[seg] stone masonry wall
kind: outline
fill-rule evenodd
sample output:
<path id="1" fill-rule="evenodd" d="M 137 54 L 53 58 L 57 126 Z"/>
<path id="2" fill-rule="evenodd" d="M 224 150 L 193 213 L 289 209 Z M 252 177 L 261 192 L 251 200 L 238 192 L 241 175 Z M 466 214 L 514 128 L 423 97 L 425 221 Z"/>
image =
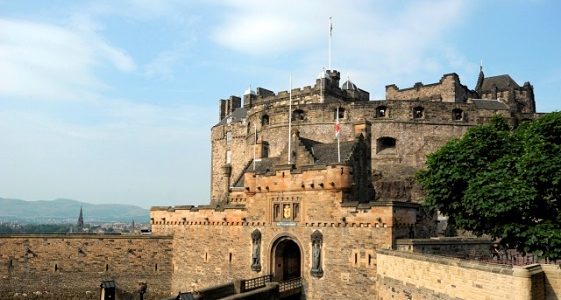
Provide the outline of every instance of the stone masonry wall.
<path id="1" fill-rule="evenodd" d="M 448 102 L 387 100 L 352 103 L 316 103 L 293 106 L 293 110 L 302 109 L 305 113 L 305 119 L 292 122 L 292 129 L 300 131 L 300 136 L 324 143 L 334 142 L 334 111 L 339 107 L 345 110 L 344 117 L 340 119 L 342 127 L 340 136 L 342 140 L 354 140 L 353 123 L 362 120 L 366 120 L 372 123 L 372 170 L 382 173 L 385 181 L 403 181 L 403 176 L 410 177 L 424 164 L 426 156 L 451 139 L 462 136 L 468 128 L 486 121 L 495 113 L 501 113 L 509 119 L 511 113 L 504 111 L 478 110 L 473 103 L 453 103 Z M 253 159 L 253 150 L 255 130 L 254 125 L 257 124 L 258 141 L 268 142 L 269 148 L 269 157 L 277 157 L 288 143 L 288 114 L 286 105 L 266 108 L 254 107 L 249 111 L 245 121 L 234 122 L 213 127 L 211 136 L 212 150 L 212 167 L 211 194 L 215 204 L 220 199 L 224 200 L 226 189 L 224 172 L 222 168 L 226 163 L 226 152 L 231 151 L 232 155 L 230 185 L 233 185 L 249 162 Z M 396 139 L 396 146 L 393 152 L 378 153 L 376 146 L 379 137 L 390 137 Z M 403 197 L 392 195 L 400 192 L 392 191 L 385 194 L 381 190 L 377 198 L 396 200 L 416 200 L 418 196 L 405 193 Z M 413 108 L 421 106 L 425 109 L 422 118 L 413 118 Z M 452 112 L 456 108 L 463 112 L 462 120 L 454 120 Z M 376 117 L 376 109 L 380 107 L 385 107 L 387 114 L 383 117 Z M 269 117 L 269 124 L 261 125 L 261 117 L 266 113 Z M 232 138 L 231 142 L 226 141 L 227 132 L 231 132 Z M 378 189 L 384 189 L 379 184 L 374 186 Z M 410 190 L 411 186 L 401 188 Z"/>
<path id="2" fill-rule="evenodd" d="M 305 226 L 285 227 L 266 225 L 253 225 L 245 224 L 236 226 L 214 225 L 184 225 L 176 230 L 174 242 L 176 249 L 189 249 L 189 251 L 177 251 L 174 260 L 175 269 L 172 286 L 172 292 L 195 290 L 242 278 L 248 279 L 272 273 L 272 261 L 274 241 L 287 235 L 299 245 L 301 252 L 301 272 L 305 285 L 306 299 L 322 299 L 337 298 L 358 299 L 364 295 L 375 295 L 376 263 L 376 248 L 389 247 L 385 243 L 386 228 L 356 227 L 348 227 L 342 224 L 323 226 L 309 224 Z M 310 275 L 312 261 L 311 236 L 317 229 L 323 234 L 323 257 L 322 266 L 325 274 L 319 279 Z M 251 234 L 256 228 L 262 232 L 261 261 L 262 268 L 260 272 L 251 271 L 252 251 Z"/>
<path id="3" fill-rule="evenodd" d="M 227 205 L 216 208 L 208 206 L 196 207 L 188 206 L 171 208 L 152 208 L 151 215 L 153 220 L 152 229 L 154 234 L 174 234 L 174 248 L 172 292 L 195 290 L 228 282 L 237 279 L 247 279 L 273 273 L 272 259 L 275 244 L 281 237 L 287 237 L 297 243 L 301 251 L 301 274 L 304 280 L 307 299 L 327 299 L 331 297 L 357 299 L 365 295 L 375 295 L 376 263 L 376 248 L 391 248 L 394 234 L 398 237 L 406 237 L 409 229 L 416 221 L 416 205 L 385 202 L 374 203 L 361 207 L 355 205 L 341 206 L 344 175 L 341 182 L 334 179 L 335 188 L 321 187 L 319 183 L 327 180 L 332 169 L 319 171 L 314 170 L 288 176 L 303 176 L 298 180 L 287 179 L 284 183 L 282 175 L 258 176 L 255 183 L 249 183 L 249 191 L 243 192 L 243 205 Z M 324 271 L 323 277 L 317 278 L 310 275 L 312 261 L 311 236 L 317 230 L 323 234 L 322 267 Z M 286 224 L 275 219 L 273 207 L 277 204 L 299 204 L 299 215 Z M 260 253 L 262 269 L 258 272 L 251 270 L 252 239 L 250 234 L 256 229 L 260 230 L 262 237 Z M 316 180 L 316 185 L 309 184 L 310 180 Z M 305 190 L 299 185 L 304 182 Z"/>
<path id="4" fill-rule="evenodd" d="M 117 299 L 134 299 L 139 296 L 136 292 L 139 282 L 147 282 L 149 291 L 145 294 L 145 299 L 159 299 L 169 296 L 172 272 L 172 239 L 168 237 L 106 235 L 11 235 L 0 237 L 0 299 L 99 299 L 100 283 L 105 280 L 114 280 L 117 286 Z"/>
<path id="5" fill-rule="evenodd" d="M 543 265 L 541 266 L 544 272 L 545 278 L 545 300 L 554 300 L 561 299 L 561 265 L 556 265 L 549 264 L 547 265 Z"/>
<path id="6" fill-rule="evenodd" d="M 411 88 L 399 89 L 394 85 L 390 85 L 386 86 L 386 99 L 393 100 L 426 100 L 450 102 L 466 101 L 467 89 L 465 86 L 461 86 L 459 78 L 457 74 L 445 74 L 438 83 L 424 85 L 421 83 L 417 83 Z"/>
<path id="7" fill-rule="evenodd" d="M 545 298 L 544 273 L 540 265 L 532 265 L 521 267 L 479 263 L 475 261 L 469 261 L 422 254 L 408 253 L 389 250 L 379 250 L 377 259 L 378 265 L 377 283 L 379 300 L 400 299 L 483 299 L 541 300 Z"/>

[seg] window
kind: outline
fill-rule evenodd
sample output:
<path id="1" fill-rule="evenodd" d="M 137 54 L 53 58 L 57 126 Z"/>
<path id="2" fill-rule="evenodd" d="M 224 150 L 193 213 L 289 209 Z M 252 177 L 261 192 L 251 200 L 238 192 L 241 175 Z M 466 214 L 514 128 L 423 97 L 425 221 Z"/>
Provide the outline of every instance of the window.
<path id="1" fill-rule="evenodd" d="M 274 221 L 280 221 L 281 217 L 281 212 L 280 214 L 281 209 L 280 208 L 280 204 L 274 204 L 273 209 L 273 217 Z"/>
<path id="2" fill-rule="evenodd" d="M 376 109 L 376 115 L 375 113 L 376 118 L 383 118 L 387 116 L 387 107 L 385 106 L 378 106 Z"/>
<path id="3" fill-rule="evenodd" d="M 298 110 L 293 111 L 292 116 L 292 121 L 301 121 L 305 119 L 305 112 L 302 110 L 298 109 Z"/>
<path id="4" fill-rule="evenodd" d="M 390 137 L 382 137 L 377 140 L 377 149 L 376 153 L 381 154 L 386 154 L 395 153 L 396 149 L 396 141 L 394 138 Z"/>
<path id="5" fill-rule="evenodd" d="M 455 121 L 462 121 L 464 117 L 463 112 L 461 109 L 453 109 L 452 112 L 452 119 Z"/>
<path id="6" fill-rule="evenodd" d="M 344 108 L 340 108 L 337 110 L 336 108 L 333 112 L 333 117 L 334 115 L 333 119 L 336 120 L 337 118 L 342 119 L 343 119 L 345 114 L 345 110 Z"/>
<path id="7" fill-rule="evenodd" d="M 231 164 L 232 160 L 232 151 L 230 150 L 229 149 L 226 153 L 226 164 Z"/>
<path id="8" fill-rule="evenodd" d="M 417 107 L 413 108 L 413 118 L 415 119 L 419 119 L 424 117 L 424 108 L 422 107 Z"/>
<path id="9" fill-rule="evenodd" d="M 227 133 L 226 131 L 226 142 L 229 143 L 232 141 L 232 132 L 228 131 Z"/>
<path id="10" fill-rule="evenodd" d="M 269 146 L 268 142 L 262 142 L 262 150 L 261 157 L 263 158 L 267 158 L 269 154 Z"/>
<path id="11" fill-rule="evenodd" d="M 261 118 L 261 124 L 262 126 L 269 125 L 270 119 L 269 121 L 269 116 L 267 115 L 263 115 Z"/>

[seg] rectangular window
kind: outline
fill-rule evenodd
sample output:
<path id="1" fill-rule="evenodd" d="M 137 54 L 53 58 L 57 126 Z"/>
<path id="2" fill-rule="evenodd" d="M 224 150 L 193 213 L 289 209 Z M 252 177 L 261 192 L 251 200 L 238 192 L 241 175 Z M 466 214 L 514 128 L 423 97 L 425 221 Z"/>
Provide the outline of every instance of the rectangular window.
<path id="1" fill-rule="evenodd" d="M 226 164 L 231 164 L 232 160 L 232 151 L 230 150 L 229 149 L 226 153 Z"/>
<path id="2" fill-rule="evenodd" d="M 232 141 L 232 132 L 228 131 L 227 133 L 226 131 L 226 142 L 229 143 Z"/>
<path id="3" fill-rule="evenodd" d="M 281 217 L 280 208 L 280 204 L 274 204 L 273 207 L 273 220 L 276 221 L 280 221 Z"/>

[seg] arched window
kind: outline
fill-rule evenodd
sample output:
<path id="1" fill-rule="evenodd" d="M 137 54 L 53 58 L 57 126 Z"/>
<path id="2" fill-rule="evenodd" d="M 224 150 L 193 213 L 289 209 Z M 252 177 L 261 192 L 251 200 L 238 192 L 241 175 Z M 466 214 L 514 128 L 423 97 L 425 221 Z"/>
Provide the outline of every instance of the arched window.
<path id="1" fill-rule="evenodd" d="M 265 114 L 265 116 L 264 114 L 261 118 L 261 124 L 262 126 L 269 125 L 269 116 Z"/>
<path id="2" fill-rule="evenodd" d="M 452 110 L 452 119 L 455 121 L 462 121 L 464 119 L 464 115 L 463 110 L 457 108 Z"/>
<path id="3" fill-rule="evenodd" d="M 377 140 L 377 146 L 376 153 L 379 154 L 384 154 L 395 153 L 396 149 L 396 141 L 394 138 L 390 137 L 382 137 Z"/>
<path id="4" fill-rule="evenodd" d="M 375 117 L 378 118 L 383 118 L 387 116 L 387 107 L 385 106 L 378 106 L 376 109 Z"/>
<path id="5" fill-rule="evenodd" d="M 422 107 L 417 107 L 413 108 L 413 118 L 415 119 L 419 119 L 424 118 L 424 108 Z"/>
<path id="6" fill-rule="evenodd" d="M 303 110 L 299 109 L 292 111 L 292 121 L 301 121 L 305 119 L 305 112 Z"/>

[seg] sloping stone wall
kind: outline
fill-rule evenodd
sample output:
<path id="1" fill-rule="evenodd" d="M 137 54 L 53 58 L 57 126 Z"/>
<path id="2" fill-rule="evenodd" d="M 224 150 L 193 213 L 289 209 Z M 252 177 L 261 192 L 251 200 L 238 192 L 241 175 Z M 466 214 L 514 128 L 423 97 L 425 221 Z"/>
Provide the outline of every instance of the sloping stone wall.
<path id="1" fill-rule="evenodd" d="M 541 266 L 537 264 L 525 266 L 509 266 L 483 263 L 424 254 L 411 253 L 389 250 L 379 250 L 377 259 L 378 263 L 377 286 L 379 300 L 400 299 L 485 299 L 546 300 L 546 276 Z M 559 277 L 558 269 L 550 272 L 550 278 Z M 554 281 L 550 289 L 558 289 L 558 282 Z"/>

